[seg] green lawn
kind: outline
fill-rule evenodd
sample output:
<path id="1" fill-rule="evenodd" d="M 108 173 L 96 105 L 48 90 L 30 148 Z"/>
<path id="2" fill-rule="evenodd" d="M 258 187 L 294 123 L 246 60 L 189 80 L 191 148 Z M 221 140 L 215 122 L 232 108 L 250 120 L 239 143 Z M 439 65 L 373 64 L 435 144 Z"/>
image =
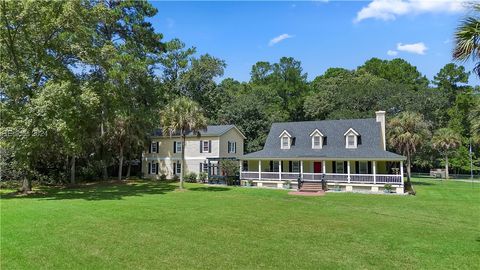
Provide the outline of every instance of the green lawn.
<path id="1" fill-rule="evenodd" d="M 24 269 L 53 268 L 57 269 L 180 268 L 261 269 L 265 268 L 300 269 L 373 269 L 403 268 L 412 269 L 477 269 L 480 264 L 480 183 L 448 182 L 416 179 L 415 186 L 417 196 L 374 195 L 330 193 L 323 197 L 299 197 L 288 195 L 286 191 L 265 189 L 213 187 L 189 184 L 186 192 L 174 191 L 175 185 L 152 182 L 142 182 L 96 186 L 73 189 L 45 189 L 43 194 L 20 198 L 4 195 L 1 200 L 1 269 Z"/>

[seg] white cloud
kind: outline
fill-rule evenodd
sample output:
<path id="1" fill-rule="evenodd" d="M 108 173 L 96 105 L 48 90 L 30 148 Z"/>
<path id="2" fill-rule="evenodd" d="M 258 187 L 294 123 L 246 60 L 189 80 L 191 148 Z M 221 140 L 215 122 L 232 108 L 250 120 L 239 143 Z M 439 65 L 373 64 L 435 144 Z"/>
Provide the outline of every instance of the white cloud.
<path id="1" fill-rule="evenodd" d="M 399 16 L 410 14 L 431 13 L 454 13 L 464 11 L 466 0 L 374 0 L 364 7 L 358 12 L 354 22 L 359 22 L 363 20 L 371 18 L 385 20 L 394 20 Z"/>
<path id="2" fill-rule="evenodd" d="M 286 34 L 282 34 L 274 38 L 269 41 L 269 46 L 273 46 L 278 43 L 284 40 L 289 38 L 293 38 L 295 36 L 287 34 Z"/>
<path id="3" fill-rule="evenodd" d="M 420 43 L 406 44 L 398 43 L 397 46 L 397 50 L 411 53 L 423 55 L 428 48 L 427 48 L 423 42 L 418 42 Z"/>
<path id="4" fill-rule="evenodd" d="M 387 53 L 387 55 L 391 56 L 395 56 L 398 55 L 398 51 L 392 50 L 388 50 Z"/>

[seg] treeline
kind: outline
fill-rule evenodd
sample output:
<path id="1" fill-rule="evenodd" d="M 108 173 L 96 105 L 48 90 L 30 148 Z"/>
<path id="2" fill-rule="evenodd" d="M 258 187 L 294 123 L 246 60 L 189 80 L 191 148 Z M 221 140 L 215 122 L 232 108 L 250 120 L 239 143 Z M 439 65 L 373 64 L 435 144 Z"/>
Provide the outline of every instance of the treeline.
<path id="1" fill-rule="evenodd" d="M 230 78 L 215 82 L 223 75 L 226 62 L 208 54 L 200 55 L 177 39 L 165 41 L 146 20 L 158 12 L 149 3 L 141 1 L 66 1 L 32 2 L 3 1 L 0 5 L 0 50 L 1 160 L 3 180 L 22 180 L 24 190 L 30 190 L 32 180 L 57 183 L 66 182 L 75 183 L 76 179 L 107 179 L 114 172 L 119 179 L 130 174 L 131 165 L 138 161 L 153 129 L 160 126 L 160 111 L 167 104 L 181 96 L 186 96 L 200 104 L 211 124 L 235 124 L 246 134 L 246 152 L 261 150 L 272 122 L 373 117 L 374 110 L 386 110 L 390 118 L 404 112 L 416 112 L 424 116 L 432 135 L 440 128 L 448 128 L 461 137 L 461 144 L 450 160 L 452 168 L 465 172 L 469 167 L 468 148 L 471 139 L 477 160 L 480 143 L 480 111 L 479 90 L 468 85 L 469 73 L 461 66 L 446 64 L 431 82 L 413 66 L 402 59 L 384 60 L 372 58 L 354 70 L 331 68 L 310 82 L 299 61 L 289 57 L 280 58 L 278 63 L 259 62 L 252 66 L 250 82 L 239 82 Z M 439 166 L 443 155 L 432 146 L 427 136 L 413 161 L 415 166 L 425 168 Z"/>

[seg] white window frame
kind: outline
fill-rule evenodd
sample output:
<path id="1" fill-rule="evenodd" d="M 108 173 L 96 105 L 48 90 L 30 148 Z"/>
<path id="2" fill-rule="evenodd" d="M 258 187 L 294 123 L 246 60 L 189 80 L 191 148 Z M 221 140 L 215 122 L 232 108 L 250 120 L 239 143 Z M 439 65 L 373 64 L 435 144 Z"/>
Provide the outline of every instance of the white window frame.
<path id="1" fill-rule="evenodd" d="M 208 163 L 204 162 L 199 163 L 202 164 L 202 169 L 201 167 L 200 173 L 204 172 L 207 173 L 208 173 Z"/>
<path id="2" fill-rule="evenodd" d="M 351 128 L 345 132 L 344 137 L 345 135 L 345 147 L 348 149 L 353 149 L 357 148 L 358 144 L 358 136 L 361 135 L 352 128 Z M 354 139 L 354 143 L 353 145 L 349 145 L 349 141 L 348 140 L 352 135 Z"/>
<path id="3" fill-rule="evenodd" d="M 358 168 L 359 174 L 368 174 L 368 162 L 366 161 L 359 161 L 359 170 Z M 363 168 L 365 170 L 362 170 L 362 166 Z"/>
<path id="4" fill-rule="evenodd" d="M 280 134 L 279 139 L 280 137 L 280 148 L 283 149 L 290 149 L 291 145 L 291 138 L 292 136 L 285 130 Z M 285 144 L 284 146 L 284 142 L 287 142 L 286 146 Z M 284 141 L 285 140 L 287 141 Z"/>
<path id="5" fill-rule="evenodd" d="M 150 174 L 157 174 L 156 168 L 156 164 L 155 162 L 151 162 L 150 165 L 151 166 L 150 169 Z"/>
<path id="6" fill-rule="evenodd" d="M 322 147 L 322 136 L 318 135 L 314 135 L 312 138 L 312 149 L 321 149 Z M 318 145 L 314 144 L 316 143 L 315 140 L 318 139 Z"/>
<path id="7" fill-rule="evenodd" d="M 175 145 L 176 149 L 176 153 L 181 153 L 183 151 L 182 142 L 178 142 L 174 143 L 177 145 Z"/>
<path id="8" fill-rule="evenodd" d="M 236 142 L 234 142 L 228 141 L 227 146 L 228 144 L 228 153 L 236 153 Z"/>
<path id="9" fill-rule="evenodd" d="M 350 134 L 346 136 L 346 148 L 357 148 L 357 136 L 354 135 L 354 134 Z M 350 144 L 351 143 L 353 144 Z"/>
<path id="10" fill-rule="evenodd" d="M 209 149 L 210 147 L 210 142 L 207 140 L 206 140 L 202 142 L 202 151 L 203 153 L 207 153 L 211 150 Z"/>
<path id="11" fill-rule="evenodd" d="M 152 142 L 151 145 L 151 153 L 158 153 L 157 144 L 157 142 Z"/>
<path id="12" fill-rule="evenodd" d="M 347 173 L 344 170 L 344 161 L 336 161 L 336 173 L 342 174 Z M 339 171 L 339 164 L 340 166 L 341 169 Z"/>

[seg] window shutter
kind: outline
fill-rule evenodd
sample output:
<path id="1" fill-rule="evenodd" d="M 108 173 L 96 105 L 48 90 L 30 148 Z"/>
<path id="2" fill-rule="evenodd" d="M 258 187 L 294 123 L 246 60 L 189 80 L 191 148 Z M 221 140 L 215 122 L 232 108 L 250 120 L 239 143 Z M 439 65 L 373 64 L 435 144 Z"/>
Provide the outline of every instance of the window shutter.
<path id="1" fill-rule="evenodd" d="M 292 161 L 290 161 L 288 162 L 289 166 L 288 172 L 292 172 L 293 170 L 293 168 Z"/>
<path id="2" fill-rule="evenodd" d="M 232 142 L 228 141 L 228 148 L 227 146 L 228 150 L 228 153 L 231 153 L 231 143 Z"/>
<path id="3" fill-rule="evenodd" d="M 149 161 L 148 166 L 148 174 L 151 174 L 151 164 Z"/>
<path id="4" fill-rule="evenodd" d="M 173 174 L 176 174 L 176 170 L 177 172 L 176 167 L 177 163 L 175 161 L 173 164 Z"/>
<path id="5" fill-rule="evenodd" d="M 176 153 L 176 143 L 178 142 L 174 141 L 173 144 L 173 153 Z"/>
<path id="6" fill-rule="evenodd" d="M 152 143 L 149 144 L 148 153 L 151 153 L 152 149 Z"/>
<path id="7" fill-rule="evenodd" d="M 332 161 L 332 165 L 333 173 L 334 173 L 338 172 L 336 170 L 336 161 Z"/>
<path id="8" fill-rule="evenodd" d="M 201 173 L 203 170 L 203 163 L 199 163 L 199 172 Z"/>
<path id="9" fill-rule="evenodd" d="M 362 138 L 359 134 L 359 136 L 357 136 L 357 145 L 361 145 L 362 143 Z"/>
<path id="10" fill-rule="evenodd" d="M 323 137 L 323 140 L 322 145 L 327 145 L 327 137 L 325 137 L 327 136 Z"/>
<path id="11" fill-rule="evenodd" d="M 156 173 L 158 176 L 159 172 L 159 163 L 156 163 Z"/>
<path id="12" fill-rule="evenodd" d="M 209 140 L 209 153 L 211 153 L 211 140 Z"/>
<path id="13" fill-rule="evenodd" d="M 234 142 L 234 152 L 235 154 L 237 149 L 236 146 L 236 142 Z"/>
<path id="14" fill-rule="evenodd" d="M 372 162 L 370 161 L 368 161 L 367 166 L 367 172 L 368 174 L 372 174 Z"/>
<path id="15" fill-rule="evenodd" d="M 359 161 L 355 161 L 355 173 L 358 174 L 359 174 L 360 169 L 359 171 L 360 168 L 359 167 Z"/>
<path id="16" fill-rule="evenodd" d="M 157 150 L 156 148 L 156 153 L 159 153 L 159 142 L 156 143 L 157 148 L 156 146 Z"/>
<path id="17" fill-rule="evenodd" d="M 203 153 L 203 142 L 204 141 L 200 140 L 200 153 Z"/>
<path id="18" fill-rule="evenodd" d="M 344 161 L 343 165 L 344 163 L 344 173 L 347 173 L 348 169 L 347 161 Z"/>

